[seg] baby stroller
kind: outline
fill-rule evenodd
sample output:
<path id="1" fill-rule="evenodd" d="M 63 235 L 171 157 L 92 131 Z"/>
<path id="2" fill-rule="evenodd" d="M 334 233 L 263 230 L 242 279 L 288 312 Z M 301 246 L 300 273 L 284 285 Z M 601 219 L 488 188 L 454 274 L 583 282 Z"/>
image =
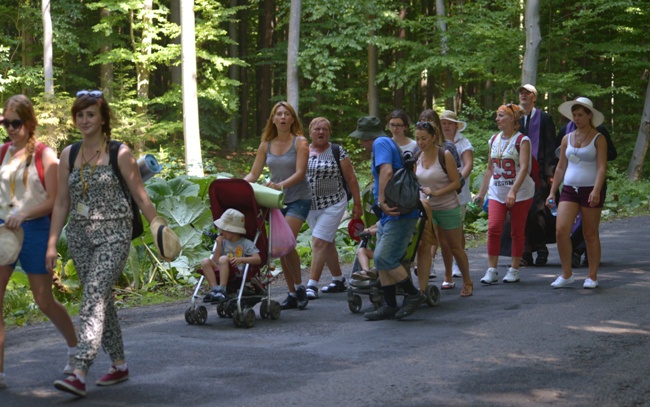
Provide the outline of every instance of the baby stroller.
<path id="1" fill-rule="evenodd" d="M 350 277 L 347 292 L 348 305 L 351 312 L 356 313 L 360 312 L 363 303 L 361 295 L 368 295 L 370 301 L 376 310 L 384 304 L 383 294 L 380 283 L 378 278 L 367 280 L 357 280 Z M 426 215 L 421 212 L 415 231 L 404 256 L 401 262 L 405 269 L 410 273 L 410 267 L 415 258 L 422 233 L 427 220 Z M 376 223 L 377 218 L 374 214 L 367 210 L 374 199 L 371 190 L 368 194 L 368 187 L 363 196 L 366 210 L 364 214 L 364 220 L 367 225 Z M 368 247 L 371 241 L 371 236 L 366 233 L 360 233 L 360 243 L 353 264 L 351 275 L 361 270 L 360 264 L 358 260 L 358 251 L 363 248 Z M 440 298 L 440 289 L 435 285 L 428 285 L 426 290 L 427 300 L 427 304 L 432 307 L 438 306 Z M 398 288 L 398 295 L 405 295 Z"/>
<path id="2" fill-rule="evenodd" d="M 245 217 L 246 238 L 250 239 L 257 247 L 262 261 L 259 266 L 245 265 L 243 272 L 236 269 L 231 271 L 226 289 L 230 297 L 225 301 L 215 304 L 217 313 L 221 318 L 231 317 L 235 326 L 240 327 L 251 328 L 255 322 L 255 314 L 253 307 L 261 301 L 259 315 L 264 319 L 268 318 L 275 320 L 280 317 L 281 309 L 279 302 L 270 299 L 270 284 L 273 278 L 269 268 L 269 241 L 267 237 L 265 220 L 267 219 L 268 209 L 260 207 L 257 203 L 253 189 L 249 183 L 242 179 L 217 179 L 210 184 L 208 193 L 213 219 L 218 219 L 228 208 L 234 208 L 243 213 Z M 202 326 L 207 320 L 207 309 L 199 295 L 204 278 L 203 272 L 200 268 L 196 270 L 201 276 L 195 287 L 189 306 L 185 313 L 185 321 L 191 325 L 197 324 Z M 206 233 L 215 239 L 215 233 Z M 219 270 L 214 270 L 219 280 Z M 212 251 L 217 249 L 215 240 Z"/>

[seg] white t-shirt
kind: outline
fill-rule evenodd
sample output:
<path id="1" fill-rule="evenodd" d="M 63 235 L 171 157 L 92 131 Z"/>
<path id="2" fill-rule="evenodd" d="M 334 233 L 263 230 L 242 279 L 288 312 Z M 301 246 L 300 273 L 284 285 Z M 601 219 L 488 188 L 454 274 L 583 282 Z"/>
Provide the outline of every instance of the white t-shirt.
<path id="1" fill-rule="evenodd" d="M 505 203 L 507 195 L 514 183 L 517 175 L 520 169 L 519 160 L 519 152 L 516 147 L 516 142 L 521 133 L 517 132 L 508 139 L 502 139 L 502 131 L 491 139 L 490 157 L 493 167 L 493 175 L 490 181 L 489 188 L 489 197 L 501 203 Z M 532 198 L 534 194 L 535 185 L 533 180 L 528 172 L 516 196 L 516 202 L 527 200 Z M 523 136 L 520 143 L 531 140 L 526 136 Z"/>

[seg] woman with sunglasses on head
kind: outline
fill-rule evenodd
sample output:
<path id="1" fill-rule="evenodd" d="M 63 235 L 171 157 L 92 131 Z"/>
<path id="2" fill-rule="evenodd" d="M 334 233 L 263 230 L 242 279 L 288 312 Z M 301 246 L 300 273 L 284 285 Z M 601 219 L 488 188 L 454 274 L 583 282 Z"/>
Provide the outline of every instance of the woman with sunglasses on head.
<path id="1" fill-rule="evenodd" d="M 474 201 L 481 206 L 489 187 L 488 230 L 488 268 L 485 275 L 480 281 L 484 284 L 492 284 L 498 282 L 498 274 L 497 269 L 501 237 L 506 214 L 510 212 L 512 245 L 511 252 L 511 266 L 503 279 L 504 284 L 520 282 L 519 267 L 524 248 L 526 218 L 531 205 L 535 187 L 534 182 L 530 175 L 531 145 L 529 138 L 519 132 L 519 120 L 523 114 L 523 109 L 516 104 L 507 104 L 499 107 L 497 111 L 496 122 L 500 132 L 490 138 L 488 162 L 480 190 Z"/>
<path id="2" fill-rule="evenodd" d="M 415 135 L 420 152 L 417 156 L 416 174 L 421 185 L 421 199 L 427 212 L 427 220 L 421 238 L 417 254 L 418 267 L 428 270 L 432 259 L 429 253 L 432 239 L 435 235 L 434 225 L 438 226 L 439 239 L 443 253 L 451 253 L 457 264 L 463 278 L 463 287 L 460 293 L 461 297 L 470 297 L 473 293 L 473 284 L 469 275 L 469 267 L 468 258 L 463 246 L 462 212 L 458 195 L 456 191 L 460 186 L 460 177 L 455 160 L 451 152 L 447 150 L 443 150 L 444 163 L 439 160 L 439 151 L 442 147 L 443 136 L 433 123 L 424 121 L 416 123 L 415 130 Z M 420 281 L 420 291 L 423 285 Z M 426 291 L 426 280 L 424 286 Z"/>
<path id="3" fill-rule="evenodd" d="M 282 212 L 296 238 L 307 217 L 312 204 L 311 193 L 311 188 L 306 176 L 309 153 L 309 144 L 306 138 L 300 121 L 293 107 L 288 102 L 279 102 L 273 107 L 262 135 L 262 140 L 257 150 L 256 157 L 249 173 L 243 178 L 249 182 L 257 182 L 265 166 L 269 168 L 272 177 L 265 186 L 278 190 L 284 190 L 285 196 L 285 207 Z M 282 309 L 298 309 L 303 310 L 308 306 L 308 299 L 306 289 L 302 282 L 302 277 L 299 255 L 295 249 L 287 255 L 280 258 L 282 267 L 289 292 L 287 297 L 281 305 Z"/>
<path id="4" fill-rule="evenodd" d="M 64 306 L 54 299 L 52 292 L 52 275 L 46 267 L 45 259 L 50 225 L 50 218 L 57 190 L 57 176 L 58 160 L 54 151 L 36 140 L 37 119 L 31 102 L 25 95 L 17 95 L 8 99 L 4 106 L 3 116 L 1 122 L 11 141 L 2 146 L 2 157 L 0 171 L 0 218 L 4 223 L 3 227 L 13 231 L 21 231 L 24 235 L 23 244 L 16 262 L 0 266 L 0 309 L 2 309 L 7 286 L 12 273 L 18 262 L 27 275 L 34 299 L 39 308 L 53 323 L 65 338 L 68 346 L 68 363 L 63 370 L 66 375 L 72 372 L 77 343 L 77 339 L 72 321 Z M 0 320 L 0 388 L 5 387 L 4 360 L 5 327 L 3 316 Z"/>
<path id="5" fill-rule="evenodd" d="M 58 257 L 56 245 L 69 214 L 69 219 L 66 229 L 69 253 L 74 262 L 82 288 L 82 300 L 79 312 L 79 342 L 73 374 L 64 380 L 54 381 L 55 388 L 80 396 L 86 396 L 86 377 L 101 345 L 113 362 L 108 372 L 95 383 L 100 386 L 114 385 L 128 379 L 128 369 L 125 359 L 122 335 L 113 296 L 113 289 L 125 266 L 131 246 L 133 212 L 122 185 L 110 162 L 109 149 L 111 142 L 111 110 L 101 91 L 79 91 L 71 110 L 73 123 L 81 133 L 82 139 L 78 153 L 71 167 L 70 156 L 73 146 L 66 147 L 61 154 L 58 176 L 58 192 L 53 211 L 46 260 L 47 269 L 52 272 L 56 266 Z M 120 144 L 117 156 L 117 165 L 129 193 L 151 225 L 158 214 L 146 192 L 136 160 L 126 144 Z"/>

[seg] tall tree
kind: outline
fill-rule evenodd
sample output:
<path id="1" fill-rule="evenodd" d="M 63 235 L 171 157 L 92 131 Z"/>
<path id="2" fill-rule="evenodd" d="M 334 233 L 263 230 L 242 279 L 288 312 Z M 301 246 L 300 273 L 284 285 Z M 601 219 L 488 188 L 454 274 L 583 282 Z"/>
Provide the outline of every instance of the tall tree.
<path id="1" fill-rule="evenodd" d="M 539 0 L 527 0 L 525 8 L 525 17 L 524 21 L 526 30 L 526 44 L 523 62 L 521 85 L 528 83 L 535 85 L 537 82 L 538 59 L 541 40 L 541 34 L 539 22 L 539 8 L 540 10 Z"/>
<path id="2" fill-rule="evenodd" d="M 298 66 L 298 54 L 300 39 L 300 29 L 301 9 L 302 5 L 301 0 L 291 0 L 289 28 L 288 41 L 287 64 L 287 100 L 294 108 L 298 113 L 299 109 L 299 89 Z"/>
<path id="3" fill-rule="evenodd" d="M 640 179 L 642 171 L 650 140 L 650 88 L 649 71 L 646 69 L 644 76 L 648 81 L 646 89 L 644 107 L 641 119 L 641 122 L 637 136 L 636 141 L 628 169 L 628 175 L 629 179 L 634 180 Z"/>
<path id="4" fill-rule="evenodd" d="M 185 158 L 186 168 L 188 175 L 204 177 L 201 151 L 198 112 L 198 99 L 196 78 L 197 74 L 196 62 L 194 0 L 181 0 L 181 19 L 182 73 L 183 113 L 183 122 L 185 146 Z"/>
<path id="5" fill-rule="evenodd" d="M 43 53 L 44 75 L 44 89 L 45 93 L 48 97 L 52 97 L 54 94 L 54 83 L 53 64 L 52 57 L 53 59 L 52 42 L 52 25 L 50 5 L 50 0 L 42 0 L 42 10 L 43 32 Z"/>

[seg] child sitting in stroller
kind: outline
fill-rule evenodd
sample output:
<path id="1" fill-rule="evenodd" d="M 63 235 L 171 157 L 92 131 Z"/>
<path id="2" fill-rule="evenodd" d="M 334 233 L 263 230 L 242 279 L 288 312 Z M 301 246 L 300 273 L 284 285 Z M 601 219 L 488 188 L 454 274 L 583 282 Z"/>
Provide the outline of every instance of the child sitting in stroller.
<path id="1" fill-rule="evenodd" d="M 230 272 L 230 267 L 236 268 L 243 272 L 244 264 L 257 265 L 261 264 L 261 258 L 258 249 L 252 241 L 244 237 L 246 233 L 244 214 L 232 208 L 226 210 L 221 217 L 213 222 L 220 231 L 214 251 L 210 257 L 202 260 L 201 265 L 203 273 L 211 288 L 210 292 L 203 297 L 203 303 L 222 302 L 228 299 L 227 288 Z M 217 284 L 216 270 L 219 270 L 219 284 Z"/>
<path id="2" fill-rule="evenodd" d="M 376 269 L 370 269 L 370 260 L 374 258 L 374 250 L 365 245 L 361 245 L 357 253 L 357 259 L 361 270 L 352 273 L 351 278 L 357 280 L 373 280 L 378 277 Z M 379 222 L 378 222 L 369 228 L 363 230 L 361 233 L 362 238 L 366 237 L 368 238 L 376 235 L 378 228 Z"/>

